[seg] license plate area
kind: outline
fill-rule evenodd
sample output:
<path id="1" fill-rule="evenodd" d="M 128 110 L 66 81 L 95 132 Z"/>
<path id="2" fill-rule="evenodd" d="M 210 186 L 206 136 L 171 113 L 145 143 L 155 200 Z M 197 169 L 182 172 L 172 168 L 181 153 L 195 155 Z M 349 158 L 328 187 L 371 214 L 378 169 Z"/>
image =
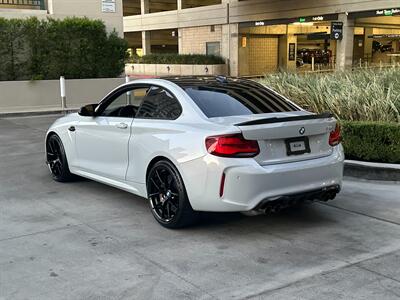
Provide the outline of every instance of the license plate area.
<path id="1" fill-rule="evenodd" d="M 288 156 L 305 154 L 306 153 L 311 153 L 308 137 L 298 137 L 294 138 L 290 138 L 285 140 L 286 147 L 287 153 Z"/>

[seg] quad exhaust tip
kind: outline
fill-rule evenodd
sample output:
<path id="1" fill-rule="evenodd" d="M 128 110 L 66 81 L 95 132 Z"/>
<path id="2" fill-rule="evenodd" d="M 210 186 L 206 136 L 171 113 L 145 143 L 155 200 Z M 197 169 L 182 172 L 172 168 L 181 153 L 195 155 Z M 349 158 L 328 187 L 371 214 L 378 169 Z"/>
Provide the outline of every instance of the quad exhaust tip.
<path id="1" fill-rule="evenodd" d="M 320 189 L 301 193 L 281 196 L 279 197 L 268 198 L 262 201 L 255 209 L 250 212 L 247 212 L 246 215 L 269 214 L 274 213 L 278 213 L 287 208 L 291 207 L 307 202 L 312 202 L 319 201 L 326 202 L 335 198 L 340 189 L 340 185 L 335 185 Z"/>

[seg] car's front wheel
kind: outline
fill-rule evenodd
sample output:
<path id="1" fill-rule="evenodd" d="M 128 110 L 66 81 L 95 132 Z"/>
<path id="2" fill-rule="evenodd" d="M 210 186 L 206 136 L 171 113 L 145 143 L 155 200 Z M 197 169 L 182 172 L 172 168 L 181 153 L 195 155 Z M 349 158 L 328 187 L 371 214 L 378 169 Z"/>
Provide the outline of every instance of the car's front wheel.
<path id="1" fill-rule="evenodd" d="M 48 137 L 46 144 L 46 150 L 47 164 L 54 180 L 60 182 L 65 182 L 72 181 L 76 177 L 70 173 L 68 163 L 63 144 L 61 140 L 57 134 L 53 134 Z"/>
<path id="2" fill-rule="evenodd" d="M 152 213 L 156 220 L 163 226 L 169 228 L 180 228 L 192 225 L 198 221 L 199 214 L 193 210 L 188 199 L 183 181 L 176 167 L 169 160 L 161 160 L 154 164 L 148 173 L 147 182 L 148 199 Z"/>

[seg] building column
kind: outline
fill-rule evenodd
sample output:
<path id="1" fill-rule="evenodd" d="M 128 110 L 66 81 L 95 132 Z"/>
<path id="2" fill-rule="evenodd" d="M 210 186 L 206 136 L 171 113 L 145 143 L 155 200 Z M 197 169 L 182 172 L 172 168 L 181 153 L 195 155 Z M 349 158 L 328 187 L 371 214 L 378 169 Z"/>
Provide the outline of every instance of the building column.
<path id="1" fill-rule="evenodd" d="M 364 28 L 364 60 L 370 62 L 372 61 L 373 45 L 373 38 L 369 38 L 367 37 L 373 35 L 373 28 Z"/>
<path id="2" fill-rule="evenodd" d="M 178 52 L 179 54 L 183 54 L 183 30 L 182 28 L 178 28 Z"/>
<path id="3" fill-rule="evenodd" d="M 238 24 L 223 24 L 222 27 L 221 51 L 221 56 L 225 58 L 228 65 L 228 74 L 231 76 L 239 76 L 239 31 Z"/>
<path id="4" fill-rule="evenodd" d="M 151 0 L 140 0 L 141 6 L 141 15 L 146 14 L 150 12 L 150 5 L 149 1 Z"/>
<path id="5" fill-rule="evenodd" d="M 343 23 L 343 38 L 341 41 L 337 41 L 336 56 L 336 68 L 338 71 L 342 71 L 352 66 L 353 64 L 353 58 L 354 36 L 354 19 L 348 19 L 348 15 L 344 13 L 339 15 L 339 21 Z"/>
<path id="6" fill-rule="evenodd" d="M 279 69 L 283 71 L 294 72 L 296 71 L 297 45 L 297 36 L 292 34 L 287 34 L 279 37 Z"/>
<path id="7" fill-rule="evenodd" d="M 143 55 L 147 55 L 151 53 L 151 46 L 150 35 L 150 31 L 142 31 L 142 53 Z"/>

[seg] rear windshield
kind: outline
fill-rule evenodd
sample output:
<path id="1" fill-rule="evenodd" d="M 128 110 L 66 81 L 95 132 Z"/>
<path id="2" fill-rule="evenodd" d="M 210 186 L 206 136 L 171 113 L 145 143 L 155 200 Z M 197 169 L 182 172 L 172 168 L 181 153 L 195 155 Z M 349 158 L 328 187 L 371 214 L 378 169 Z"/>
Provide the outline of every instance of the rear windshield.
<path id="1" fill-rule="evenodd" d="M 244 115 L 294 111 L 298 110 L 297 107 L 287 101 L 283 98 L 273 93 L 261 85 L 258 84 L 244 85 L 232 82 L 233 83 L 206 85 L 188 86 L 184 87 L 186 92 L 208 118 Z"/>

